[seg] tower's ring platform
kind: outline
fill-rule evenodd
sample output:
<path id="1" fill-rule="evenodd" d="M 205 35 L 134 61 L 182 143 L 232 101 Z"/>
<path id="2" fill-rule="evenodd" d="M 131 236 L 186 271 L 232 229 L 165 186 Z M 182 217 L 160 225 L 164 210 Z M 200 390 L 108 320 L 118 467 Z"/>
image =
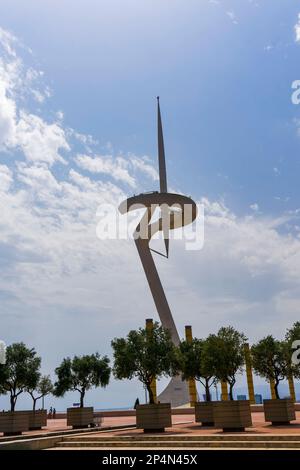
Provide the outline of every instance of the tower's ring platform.
<path id="1" fill-rule="evenodd" d="M 169 229 L 172 230 L 192 223 L 197 218 L 197 205 L 192 199 L 186 196 L 174 193 L 150 192 L 152 193 L 143 193 L 129 198 L 120 204 L 119 209 L 120 213 L 124 214 L 128 212 L 144 208 L 151 210 L 151 216 L 156 207 L 167 206 L 170 211 L 168 215 L 169 217 Z M 158 221 L 151 225 L 151 232 L 150 239 L 156 231 L 163 231 L 163 222 L 161 217 Z M 153 229 L 156 223 L 157 227 L 157 230 Z M 181 213 L 178 214 L 177 210 L 181 210 Z M 186 213 L 188 210 L 188 217 Z"/>

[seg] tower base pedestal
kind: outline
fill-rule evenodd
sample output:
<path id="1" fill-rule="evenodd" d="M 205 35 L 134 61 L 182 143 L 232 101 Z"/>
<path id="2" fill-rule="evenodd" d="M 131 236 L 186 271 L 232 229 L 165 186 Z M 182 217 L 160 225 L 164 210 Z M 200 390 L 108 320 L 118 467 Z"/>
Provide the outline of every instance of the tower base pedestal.
<path id="1" fill-rule="evenodd" d="M 190 402 L 189 391 L 187 382 L 182 380 L 180 376 L 175 376 L 177 377 L 173 377 L 165 389 L 159 394 L 158 399 L 159 403 L 171 403 L 171 408 L 182 406 L 180 405 L 185 405 Z"/>

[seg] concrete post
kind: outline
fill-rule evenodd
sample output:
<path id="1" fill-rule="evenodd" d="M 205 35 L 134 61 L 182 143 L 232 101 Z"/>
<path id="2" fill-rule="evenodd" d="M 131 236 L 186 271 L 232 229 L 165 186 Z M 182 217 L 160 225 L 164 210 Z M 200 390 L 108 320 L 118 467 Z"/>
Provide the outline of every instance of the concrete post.
<path id="1" fill-rule="evenodd" d="M 294 403 L 296 402 L 296 398 L 294 382 L 293 375 L 291 374 L 289 374 L 288 379 L 290 394 L 291 398 Z"/>
<path id="2" fill-rule="evenodd" d="M 197 396 L 196 383 L 195 379 L 189 379 L 188 383 L 189 385 L 190 406 L 194 406 L 197 401 Z M 188 326 L 185 326 L 185 331 L 186 341 L 188 342 L 192 342 L 192 328 L 190 325 L 186 325 Z"/>
<path id="3" fill-rule="evenodd" d="M 228 386 L 226 381 L 221 381 L 221 389 L 222 397 L 222 401 L 228 401 Z"/>
<path id="4" fill-rule="evenodd" d="M 157 401 L 157 392 L 156 379 L 154 378 L 151 383 L 151 388 L 153 395 L 155 404 Z M 152 334 L 151 333 L 153 329 L 153 320 L 151 319 L 146 319 L 146 329 L 148 334 Z"/>
<path id="5" fill-rule="evenodd" d="M 251 404 L 255 404 L 254 386 L 253 381 L 251 358 L 249 344 L 245 343 L 244 347 L 244 351 L 246 368 L 246 372 L 248 388 L 249 399 Z"/>

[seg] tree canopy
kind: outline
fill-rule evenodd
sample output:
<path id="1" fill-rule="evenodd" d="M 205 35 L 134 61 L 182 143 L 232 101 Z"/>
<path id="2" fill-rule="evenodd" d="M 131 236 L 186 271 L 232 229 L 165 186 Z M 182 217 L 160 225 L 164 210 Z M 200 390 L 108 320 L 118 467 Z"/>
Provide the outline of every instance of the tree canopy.
<path id="1" fill-rule="evenodd" d="M 290 362 L 291 358 L 288 350 L 288 346 L 287 342 L 277 340 L 271 335 L 269 335 L 264 338 L 252 346 L 251 351 L 253 368 L 257 375 L 266 379 L 269 381 L 274 379 L 274 385 L 276 398 L 280 399 L 278 389 L 279 383 L 287 377 L 290 371 Z"/>
<path id="2" fill-rule="evenodd" d="M 113 372 L 116 379 L 131 379 L 136 376 L 145 386 L 149 395 L 149 402 L 154 404 L 154 399 L 151 384 L 154 378 L 158 379 L 163 376 L 172 376 L 178 374 L 178 361 L 175 347 L 171 339 L 169 331 L 155 322 L 151 331 L 141 328 L 138 330 L 133 330 L 129 332 L 126 338 L 116 338 L 111 342 L 114 353 L 114 363 Z"/>
<path id="3" fill-rule="evenodd" d="M 209 365 L 214 372 L 216 378 L 221 381 L 227 382 L 229 385 L 229 394 L 230 400 L 233 400 L 233 388 L 236 382 L 236 377 L 237 373 L 242 373 L 244 362 L 244 345 L 246 338 L 244 334 L 237 331 L 233 327 L 229 326 L 230 327 L 223 327 L 218 331 L 217 335 L 209 335 L 206 350 L 206 355 Z"/>
<path id="4" fill-rule="evenodd" d="M 214 384 L 216 380 L 215 376 L 214 365 L 211 360 L 211 351 L 210 344 L 211 338 L 201 339 L 193 338 L 192 341 L 181 341 L 179 348 L 179 362 L 182 375 L 182 380 L 194 379 L 202 384 L 205 389 L 206 401 L 211 401 L 210 388 Z"/>
<path id="5" fill-rule="evenodd" d="M 295 322 L 291 328 L 286 331 L 285 339 L 288 345 L 291 358 L 291 372 L 296 378 L 300 379 L 300 322 Z"/>
<path id="6" fill-rule="evenodd" d="M 33 410 L 37 409 L 36 408 L 36 402 L 40 399 L 49 394 L 53 392 L 53 386 L 49 375 L 45 375 L 47 376 L 40 376 L 38 382 L 35 387 L 27 387 L 26 390 L 29 394 L 31 397 L 33 401 Z M 37 395 L 35 393 L 36 391 Z"/>
<path id="7" fill-rule="evenodd" d="M 7 347 L 6 352 L 6 364 L 0 364 L 0 394 L 10 394 L 10 403 L 11 411 L 14 411 L 18 396 L 24 391 L 29 388 L 34 389 L 37 385 L 40 375 L 39 371 L 41 363 L 41 358 L 37 356 L 37 354 L 34 348 L 27 348 L 25 344 L 23 342 L 19 343 L 15 343 Z"/>
<path id="8" fill-rule="evenodd" d="M 86 391 L 93 387 L 104 387 L 108 385 L 110 377 L 111 370 L 109 366 L 109 359 L 106 355 L 102 357 L 97 353 L 90 355 L 76 356 L 72 359 L 68 357 L 64 358 L 60 366 L 55 369 L 55 372 L 58 378 L 54 385 L 54 389 L 53 394 L 59 397 L 64 396 L 67 391 L 78 391 L 80 395 L 80 407 L 84 407 L 84 399 Z"/>

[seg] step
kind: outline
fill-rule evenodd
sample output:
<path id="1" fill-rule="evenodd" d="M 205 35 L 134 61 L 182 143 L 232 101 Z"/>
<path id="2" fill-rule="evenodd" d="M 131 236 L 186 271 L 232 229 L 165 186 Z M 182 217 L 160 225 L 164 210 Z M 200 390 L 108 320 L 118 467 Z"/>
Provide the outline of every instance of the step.
<path id="1" fill-rule="evenodd" d="M 93 442 L 105 440 L 106 441 L 108 440 L 112 442 L 116 441 L 121 442 L 128 442 L 130 443 L 134 441 L 145 442 L 150 442 L 156 444 L 156 442 L 171 442 L 180 440 L 181 441 L 223 441 L 275 441 L 293 441 L 300 442 L 300 435 L 292 434 L 284 434 L 272 435 L 265 433 L 267 434 L 222 434 L 200 435 L 149 435 L 139 434 L 128 436 L 114 436 L 96 435 L 68 436 L 63 439 L 70 442 L 79 440 L 85 442 L 93 441 Z"/>
<path id="2" fill-rule="evenodd" d="M 300 449 L 300 443 L 293 441 L 237 441 L 224 441 L 220 442 L 215 440 L 199 441 L 186 441 L 178 440 L 171 443 L 172 448 L 199 448 L 206 447 L 213 448 L 220 447 L 224 448 L 228 447 L 233 448 L 272 448 L 277 449 L 279 448 Z M 166 442 L 160 441 L 154 443 L 145 441 L 135 441 L 126 443 L 123 441 L 110 440 L 94 441 L 67 441 L 67 440 L 58 444 L 58 447 L 78 448 L 79 447 L 84 448 L 93 447 L 118 448 L 123 447 L 138 448 L 142 447 L 149 448 L 158 448 L 165 447 Z"/>

